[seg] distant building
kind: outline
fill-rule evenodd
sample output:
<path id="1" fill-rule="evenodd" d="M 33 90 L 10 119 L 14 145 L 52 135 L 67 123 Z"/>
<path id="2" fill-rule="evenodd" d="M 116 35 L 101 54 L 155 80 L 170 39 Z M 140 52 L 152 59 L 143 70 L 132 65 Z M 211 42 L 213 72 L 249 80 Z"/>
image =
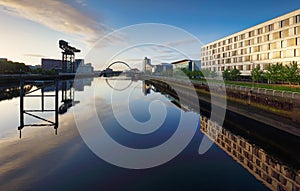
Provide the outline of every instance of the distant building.
<path id="1" fill-rule="evenodd" d="M 172 75 L 173 71 L 173 65 L 168 63 L 162 63 L 158 65 L 153 65 L 152 73 L 156 74 L 167 75 Z"/>
<path id="2" fill-rule="evenodd" d="M 81 64 L 77 66 L 77 73 L 87 73 L 85 74 L 90 73 L 94 73 L 94 69 L 91 63 L 84 64 L 84 60 L 82 63 L 81 61 Z"/>
<path id="3" fill-rule="evenodd" d="M 8 59 L 6 58 L 0 58 L 0 61 L 8 61 Z"/>
<path id="4" fill-rule="evenodd" d="M 84 59 L 75 59 L 75 63 L 73 64 L 75 64 L 74 69 L 75 67 L 75 72 L 77 70 L 79 66 L 84 66 L 85 64 L 85 63 Z"/>
<path id="5" fill-rule="evenodd" d="M 42 58 L 42 69 L 47 70 L 51 70 L 62 71 L 62 61 L 60 60 L 54 59 L 50 59 Z M 94 71 L 94 69 L 90 63 L 86 64 L 84 64 L 84 59 L 75 59 L 74 66 L 75 71 L 82 73 L 93 73 Z M 67 71 L 71 71 L 71 62 L 67 63 Z"/>
<path id="6" fill-rule="evenodd" d="M 54 59 L 50 59 L 42 58 L 41 63 L 42 61 L 41 65 L 42 63 L 42 69 L 45 70 L 56 70 L 61 71 L 62 69 L 62 61 L 60 60 Z"/>
<path id="7" fill-rule="evenodd" d="M 137 68 L 133 68 L 132 67 L 131 72 L 136 73 L 141 73 L 141 71 Z"/>
<path id="8" fill-rule="evenodd" d="M 187 70 L 194 71 L 199 70 L 201 69 L 200 65 L 200 61 L 193 60 L 187 59 L 182 59 L 184 60 L 180 60 L 175 62 L 170 63 L 174 66 L 174 69 L 179 70 L 183 69 L 181 68 L 186 68 Z"/>
<path id="9" fill-rule="evenodd" d="M 146 57 L 145 57 L 143 61 L 142 71 L 145 73 L 151 73 L 153 65 L 152 67 L 151 63 L 151 59 L 150 59 Z"/>
<path id="10" fill-rule="evenodd" d="M 27 65 L 31 70 L 35 70 L 42 67 L 40 66 L 42 65 Z"/>

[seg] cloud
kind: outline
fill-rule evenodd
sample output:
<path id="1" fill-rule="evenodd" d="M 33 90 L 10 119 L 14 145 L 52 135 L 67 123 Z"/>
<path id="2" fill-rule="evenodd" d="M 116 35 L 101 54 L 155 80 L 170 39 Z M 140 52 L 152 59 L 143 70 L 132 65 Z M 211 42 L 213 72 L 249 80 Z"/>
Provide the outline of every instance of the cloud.
<path id="1" fill-rule="evenodd" d="M 103 23 L 98 22 L 96 19 L 89 15 L 87 15 L 68 4 L 64 2 L 56 0 L 52 0 L 40 2 L 41 1 L 23 0 L 0 0 L 0 6 L 4 6 L 3 11 L 16 16 L 30 20 L 43 25 L 53 30 L 76 36 L 85 40 L 83 41 L 91 44 L 95 42 L 98 38 L 103 36 L 110 31 L 109 27 Z M 77 4 L 78 3 L 83 6 L 87 4 L 82 0 L 77 0 Z"/>
<path id="2" fill-rule="evenodd" d="M 42 58 L 43 57 L 47 57 L 45 55 L 37 54 L 24 54 L 24 56 L 33 57 Z"/>
<path id="3" fill-rule="evenodd" d="M 175 47 L 184 45 L 195 44 L 197 45 L 202 44 L 195 39 L 193 38 L 188 38 L 186 39 L 181 39 L 176 41 L 170 42 L 166 42 L 165 44 L 166 46 Z"/>
<path id="4" fill-rule="evenodd" d="M 87 4 L 85 0 L 76 0 L 76 3 L 80 4 L 82 6 L 87 6 Z"/>

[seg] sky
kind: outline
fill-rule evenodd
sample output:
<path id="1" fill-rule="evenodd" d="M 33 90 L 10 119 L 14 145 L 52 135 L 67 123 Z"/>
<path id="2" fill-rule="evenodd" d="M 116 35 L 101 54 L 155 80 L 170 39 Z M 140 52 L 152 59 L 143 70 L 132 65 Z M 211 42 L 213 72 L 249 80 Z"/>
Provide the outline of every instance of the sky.
<path id="1" fill-rule="evenodd" d="M 185 58 L 200 59 L 200 49 L 202 45 L 292 11 L 300 8 L 300 0 L 255 0 L 249 1 L 225 0 L 162 0 L 66 0 L 62 1 L 54 0 L 45 1 L 31 0 L 0 0 L 0 43 L 0 58 L 7 58 L 13 61 L 23 62 L 29 65 L 41 65 L 41 58 L 61 59 L 61 51 L 58 46 L 58 42 L 61 38 L 82 51 L 75 58 L 84 58 L 87 62 L 91 62 L 98 69 L 113 61 L 122 59 L 137 65 L 147 56 L 155 62 L 170 62 Z"/>

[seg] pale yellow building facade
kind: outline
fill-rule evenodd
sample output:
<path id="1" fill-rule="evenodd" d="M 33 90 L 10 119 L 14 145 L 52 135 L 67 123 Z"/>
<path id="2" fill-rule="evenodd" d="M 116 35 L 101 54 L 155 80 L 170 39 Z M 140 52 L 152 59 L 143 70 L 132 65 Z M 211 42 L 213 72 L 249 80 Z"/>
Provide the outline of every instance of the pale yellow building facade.
<path id="1" fill-rule="evenodd" d="M 261 69 L 266 70 L 269 64 L 280 63 L 285 65 L 294 61 L 300 64 L 300 9 L 294 11 L 257 25 L 236 33 L 202 46 L 201 51 L 201 69 L 209 69 L 220 74 L 227 69 L 231 70 L 235 68 L 240 70 L 242 75 L 249 76 L 253 67 L 260 65 Z"/>

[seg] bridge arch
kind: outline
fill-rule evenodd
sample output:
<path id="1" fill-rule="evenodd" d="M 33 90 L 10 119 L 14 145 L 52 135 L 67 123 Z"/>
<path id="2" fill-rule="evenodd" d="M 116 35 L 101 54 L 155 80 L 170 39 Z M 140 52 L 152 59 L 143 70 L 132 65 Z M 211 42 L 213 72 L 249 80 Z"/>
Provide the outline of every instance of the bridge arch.
<path id="1" fill-rule="evenodd" d="M 106 68 L 110 68 L 111 66 L 119 63 L 125 65 L 131 70 L 133 69 L 125 62 L 123 61 L 116 61 L 112 63 Z"/>
<path id="2" fill-rule="evenodd" d="M 129 82 L 126 86 L 119 88 L 115 87 L 110 83 L 108 79 L 105 79 L 105 81 L 110 88 L 117 91 L 123 91 L 129 88 L 133 82 L 132 80 L 126 80 Z"/>

